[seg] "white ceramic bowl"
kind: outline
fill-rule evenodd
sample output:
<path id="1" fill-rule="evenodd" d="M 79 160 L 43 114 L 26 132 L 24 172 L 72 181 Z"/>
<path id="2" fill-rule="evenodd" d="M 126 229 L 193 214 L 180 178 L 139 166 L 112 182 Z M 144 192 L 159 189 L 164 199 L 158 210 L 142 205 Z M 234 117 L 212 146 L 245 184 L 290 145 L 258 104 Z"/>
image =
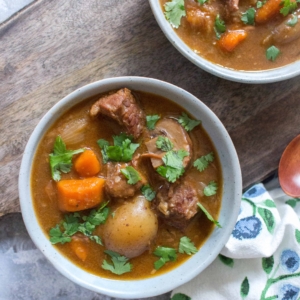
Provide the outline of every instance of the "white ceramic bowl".
<path id="1" fill-rule="evenodd" d="M 149 297 L 165 293 L 189 281 L 206 268 L 217 256 L 227 241 L 235 224 L 239 211 L 242 188 L 240 166 L 234 146 L 225 128 L 213 112 L 197 98 L 180 88 L 165 82 L 149 78 L 135 77 L 121 77 L 101 80 L 85 86 L 73 92 L 60 101 L 49 110 L 39 123 L 33 132 L 24 151 L 19 178 L 19 191 L 22 214 L 27 229 L 34 243 L 44 254 L 57 270 L 74 282 L 88 289 L 114 297 L 127 298 L 127 299 Z M 199 251 L 179 267 L 169 272 L 159 276 L 147 279 L 127 281 L 105 279 L 86 272 L 72 263 L 56 250 L 45 235 L 40 227 L 35 214 L 31 195 L 30 182 L 32 163 L 39 142 L 45 133 L 58 118 L 71 107 L 92 96 L 123 87 L 153 93 L 168 98 L 184 107 L 197 119 L 201 119 L 203 126 L 211 138 L 218 152 L 222 168 L 224 185 L 223 190 L 222 205 L 219 217 L 222 228 L 215 228 L 210 237 Z"/>
<path id="2" fill-rule="evenodd" d="M 159 0 L 149 0 L 152 11 L 160 27 L 166 36 L 175 48 L 188 59 L 197 66 L 210 73 L 219 77 L 237 82 L 259 84 L 282 81 L 296 76 L 300 74 L 300 60 L 279 68 L 259 71 L 240 71 L 227 68 L 217 64 L 215 64 L 203 58 L 197 54 L 181 40 L 165 17 Z"/>

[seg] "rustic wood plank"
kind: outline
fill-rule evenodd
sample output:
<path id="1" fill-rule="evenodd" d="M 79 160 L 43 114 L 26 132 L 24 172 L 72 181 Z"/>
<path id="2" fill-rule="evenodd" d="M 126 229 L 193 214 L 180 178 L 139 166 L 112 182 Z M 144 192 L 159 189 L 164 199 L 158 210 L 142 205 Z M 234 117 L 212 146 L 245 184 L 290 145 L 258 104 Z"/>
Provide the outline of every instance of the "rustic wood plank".
<path id="1" fill-rule="evenodd" d="M 300 87 L 296 78 L 280 83 L 261 85 L 249 85 L 231 82 L 213 76 L 196 67 L 186 59 L 169 43 L 156 23 L 147 1 L 135 0 L 122 1 L 116 0 L 65 1 L 55 0 L 50 1 L 40 0 L 32 5 L 0 27 L 0 170 L 1 174 L 0 191 L 0 214 L 20 211 L 17 184 L 20 162 L 25 145 L 34 127 L 50 107 L 73 90 L 88 83 L 104 78 L 129 75 L 153 77 L 178 85 L 198 97 L 217 114 L 229 131 L 236 146 L 241 163 L 244 186 L 260 180 L 276 169 L 282 149 L 292 137 L 299 133 L 300 124 L 298 98 Z"/>

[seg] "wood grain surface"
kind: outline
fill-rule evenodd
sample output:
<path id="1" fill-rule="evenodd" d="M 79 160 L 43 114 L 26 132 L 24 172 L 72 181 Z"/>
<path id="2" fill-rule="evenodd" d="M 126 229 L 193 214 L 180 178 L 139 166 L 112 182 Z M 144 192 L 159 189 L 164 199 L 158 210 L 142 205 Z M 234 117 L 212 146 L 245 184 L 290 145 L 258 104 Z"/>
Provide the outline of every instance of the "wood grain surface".
<path id="1" fill-rule="evenodd" d="M 18 172 L 24 148 L 32 131 L 45 112 L 62 98 L 75 89 L 91 82 L 110 77 L 131 75 L 157 78 L 180 86 L 198 97 L 214 111 L 228 130 L 236 147 L 241 164 L 244 188 L 261 180 L 276 170 L 282 152 L 287 143 L 300 132 L 299 77 L 279 83 L 260 85 L 249 85 L 227 81 L 206 73 L 184 58 L 168 41 L 157 24 L 147 1 L 135 0 L 122 1 L 118 0 L 38 0 L 1 26 L 0 31 L 0 208 L 0 214 L 19 211 L 18 188 Z"/>

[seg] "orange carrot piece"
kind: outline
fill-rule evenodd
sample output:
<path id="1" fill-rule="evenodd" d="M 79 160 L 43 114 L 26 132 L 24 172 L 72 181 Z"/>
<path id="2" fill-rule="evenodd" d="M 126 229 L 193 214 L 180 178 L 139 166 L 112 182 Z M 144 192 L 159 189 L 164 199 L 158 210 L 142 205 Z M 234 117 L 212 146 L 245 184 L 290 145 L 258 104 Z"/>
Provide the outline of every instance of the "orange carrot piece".
<path id="1" fill-rule="evenodd" d="M 236 30 L 232 31 L 228 31 L 225 33 L 221 35 L 221 37 L 218 42 L 219 45 L 222 50 L 227 50 L 225 51 L 232 52 L 247 36 L 247 32 L 243 30 Z"/>
<path id="2" fill-rule="evenodd" d="M 263 6 L 258 9 L 257 9 L 255 17 L 255 22 L 260 24 L 268 21 L 276 15 L 280 13 L 280 10 L 282 6 L 282 0 L 268 0 Z"/>
<path id="3" fill-rule="evenodd" d="M 62 180 L 57 183 L 58 194 L 58 198 L 59 210 L 64 211 L 73 212 L 88 209 L 97 206 L 103 199 L 103 194 L 105 179 L 96 177 L 89 178 L 78 180 Z"/>
<path id="4" fill-rule="evenodd" d="M 85 177 L 94 176 L 100 172 L 101 168 L 100 162 L 99 161 L 96 155 L 92 150 L 88 149 L 79 155 L 79 156 L 75 161 L 74 165 L 75 169 L 80 176 Z"/>
<path id="5" fill-rule="evenodd" d="M 70 243 L 70 246 L 72 250 L 76 255 L 77 257 L 83 261 L 85 261 L 87 257 L 88 253 L 88 251 L 86 243 L 80 239 L 74 238 L 73 237 Z"/>

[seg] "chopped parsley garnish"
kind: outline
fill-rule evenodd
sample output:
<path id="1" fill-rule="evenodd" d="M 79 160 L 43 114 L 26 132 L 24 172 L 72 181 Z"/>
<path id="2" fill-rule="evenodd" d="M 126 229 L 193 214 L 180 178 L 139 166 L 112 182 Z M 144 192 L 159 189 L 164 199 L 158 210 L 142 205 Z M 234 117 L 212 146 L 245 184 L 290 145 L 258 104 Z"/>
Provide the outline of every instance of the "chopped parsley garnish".
<path id="1" fill-rule="evenodd" d="M 145 196 L 146 200 L 151 201 L 155 198 L 156 194 L 156 193 L 151 187 L 148 183 L 147 185 L 144 185 L 141 189 L 142 194 Z"/>
<path id="2" fill-rule="evenodd" d="M 297 2 L 295 1 L 296 2 L 289 0 L 284 0 L 283 2 L 283 6 L 280 10 L 280 13 L 284 16 L 286 16 L 290 13 L 294 12 L 297 8 Z"/>
<path id="3" fill-rule="evenodd" d="M 64 219 L 61 223 L 50 229 L 49 233 L 50 237 L 50 242 L 53 244 L 71 242 L 71 238 L 75 233 L 79 232 L 85 235 L 90 238 L 90 240 L 94 241 L 98 244 L 103 245 L 100 237 L 92 234 L 96 227 L 101 224 L 104 224 L 109 214 L 109 208 L 106 207 L 107 203 L 105 203 L 97 210 L 93 210 L 86 216 L 81 216 L 78 212 L 71 214 L 65 215 Z"/>
<path id="4" fill-rule="evenodd" d="M 257 1 L 256 6 L 256 8 L 260 8 L 264 5 L 266 1 Z"/>
<path id="5" fill-rule="evenodd" d="M 174 28 L 178 28 L 180 26 L 181 20 L 182 17 L 186 16 L 186 13 L 184 5 L 184 0 L 172 0 L 172 1 L 165 3 L 164 7 L 165 9 L 165 14 L 166 18 L 169 22 Z"/>
<path id="6" fill-rule="evenodd" d="M 197 204 L 199 208 L 203 211 L 207 218 L 214 223 L 217 227 L 222 228 L 222 227 L 218 221 L 216 220 L 214 220 L 214 219 L 210 214 L 199 201 Z"/>
<path id="7" fill-rule="evenodd" d="M 216 182 L 214 181 L 210 181 L 208 185 L 204 188 L 204 192 L 203 190 L 205 196 L 211 196 L 216 194 L 218 187 Z"/>
<path id="8" fill-rule="evenodd" d="M 158 136 L 156 143 L 157 148 L 160 149 L 165 152 L 172 150 L 174 146 L 172 142 L 166 137 L 160 136 Z"/>
<path id="9" fill-rule="evenodd" d="M 209 0 L 197 0 L 198 3 L 202 5 L 208 1 Z"/>
<path id="10" fill-rule="evenodd" d="M 297 16 L 293 14 L 291 17 L 286 23 L 288 26 L 293 27 L 298 23 L 298 18 Z"/>
<path id="11" fill-rule="evenodd" d="M 156 123 L 160 118 L 160 116 L 158 115 L 150 115 L 146 116 L 146 125 L 149 130 L 153 130 L 155 127 Z"/>
<path id="12" fill-rule="evenodd" d="M 81 153 L 85 150 L 84 149 L 72 150 L 67 150 L 65 144 L 60 136 L 57 136 L 54 145 L 53 153 L 49 154 L 50 160 L 50 164 L 51 172 L 53 180 L 58 181 L 61 179 L 61 172 L 66 173 L 70 172 L 70 171 L 72 167 L 72 161 L 73 155 L 80 153 Z"/>
<path id="13" fill-rule="evenodd" d="M 121 169 L 121 173 L 128 179 L 127 183 L 132 185 L 137 183 L 140 179 L 141 181 L 141 177 L 138 171 L 136 171 L 132 166 L 128 166 L 125 168 Z"/>
<path id="14" fill-rule="evenodd" d="M 105 259 L 102 264 L 102 268 L 111 272 L 118 275 L 122 275 L 123 274 L 131 271 L 132 269 L 132 265 L 127 261 L 130 260 L 126 257 L 119 254 L 115 252 L 110 250 L 105 250 L 107 251 L 103 251 L 111 257 L 112 264 L 108 263 Z"/>
<path id="15" fill-rule="evenodd" d="M 253 8 L 249 8 L 247 11 L 242 14 L 241 21 L 245 24 L 250 25 L 254 25 L 255 17 L 256 10 Z"/>
<path id="16" fill-rule="evenodd" d="M 184 157 L 188 156 L 190 153 L 184 150 L 173 151 L 173 150 L 167 152 L 162 159 L 165 165 L 161 166 L 157 168 L 157 172 L 162 176 L 166 178 L 169 182 L 175 182 L 184 172 L 183 161 Z"/>
<path id="17" fill-rule="evenodd" d="M 165 178 L 170 182 L 174 183 L 179 177 L 183 175 L 184 171 L 184 168 L 180 169 L 176 169 L 171 167 L 165 166 L 161 166 L 157 168 L 157 172 L 163 177 Z"/>
<path id="18" fill-rule="evenodd" d="M 157 270 L 164 266 L 166 262 L 173 261 L 175 261 L 177 258 L 176 250 L 174 248 L 158 246 L 153 253 L 157 256 L 160 257 L 154 264 L 155 269 Z"/>
<path id="19" fill-rule="evenodd" d="M 218 14 L 216 17 L 214 25 L 214 29 L 216 34 L 217 39 L 220 39 L 222 32 L 223 34 L 226 30 L 226 26 L 224 21 L 220 19 L 220 15 Z"/>
<path id="20" fill-rule="evenodd" d="M 183 158 L 189 155 L 189 152 L 185 150 L 179 150 L 177 151 L 168 151 L 164 156 L 162 159 L 166 166 L 169 166 L 174 168 L 179 169 L 183 168 Z"/>
<path id="21" fill-rule="evenodd" d="M 209 154 L 202 156 L 196 160 L 195 161 L 193 165 L 195 167 L 201 172 L 205 170 L 208 167 L 209 163 L 213 161 L 214 160 L 214 156 L 213 152 L 210 152 Z"/>
<path id="22" fill-rule="evenodd" d="M 198 252 L 198 250 L 195 246 L 194 243 L 187 237 L 185 236 L 180 238 L 179 249 L 179 253 L 185 253 L 189 255 L 194 254 L 197 252 Z"/>
<path id="23" fill-rule="evenodd" d="M 119 136 L 115 136 L 113 137 L 114 143 L 113 147 L 109 145 L 108 141 L 101 139 L 97 141 L 98 144 L 101 149 L 102 156 L 103 158 L 103 162 L 106 163 L 109 161 L 122 162 L 127 162 L 131 161 L 134 153 L 139 146 L 140 145 L 136 143 L 132 143 L 132 137 L 125 134 L 120 134 Z"/>
<path id="24" fill-rule="evenodd" d="M 269 47 L 266 51 L 266 55 L 267 59 L 271 61 L 275 61 L 275 60 L 281 52 L 280 51 L 277 47 L 273 46 Z"/>
<path id="25" fill-rule="evenodd" d="M 186 131 L 190 131 L 200 124 L 201 124 L 201 121 L 199 120 L 194 120 L 189 118 L 186 113 L 182 113 L 182 114 L 178 120 L 179 123 L 184 127 Z"/>
<path id="26" fill-rule="evenodd" d="M 56 227 L 51 228 L 49 232 L 50 236 L 50 241 L 52 244 L 56 244 L 59 243 L 63 244 L 67 242 L 71 242 L 71 237 L 67 235 L 62 232 L 59 225 L 54 226 Z"/>

